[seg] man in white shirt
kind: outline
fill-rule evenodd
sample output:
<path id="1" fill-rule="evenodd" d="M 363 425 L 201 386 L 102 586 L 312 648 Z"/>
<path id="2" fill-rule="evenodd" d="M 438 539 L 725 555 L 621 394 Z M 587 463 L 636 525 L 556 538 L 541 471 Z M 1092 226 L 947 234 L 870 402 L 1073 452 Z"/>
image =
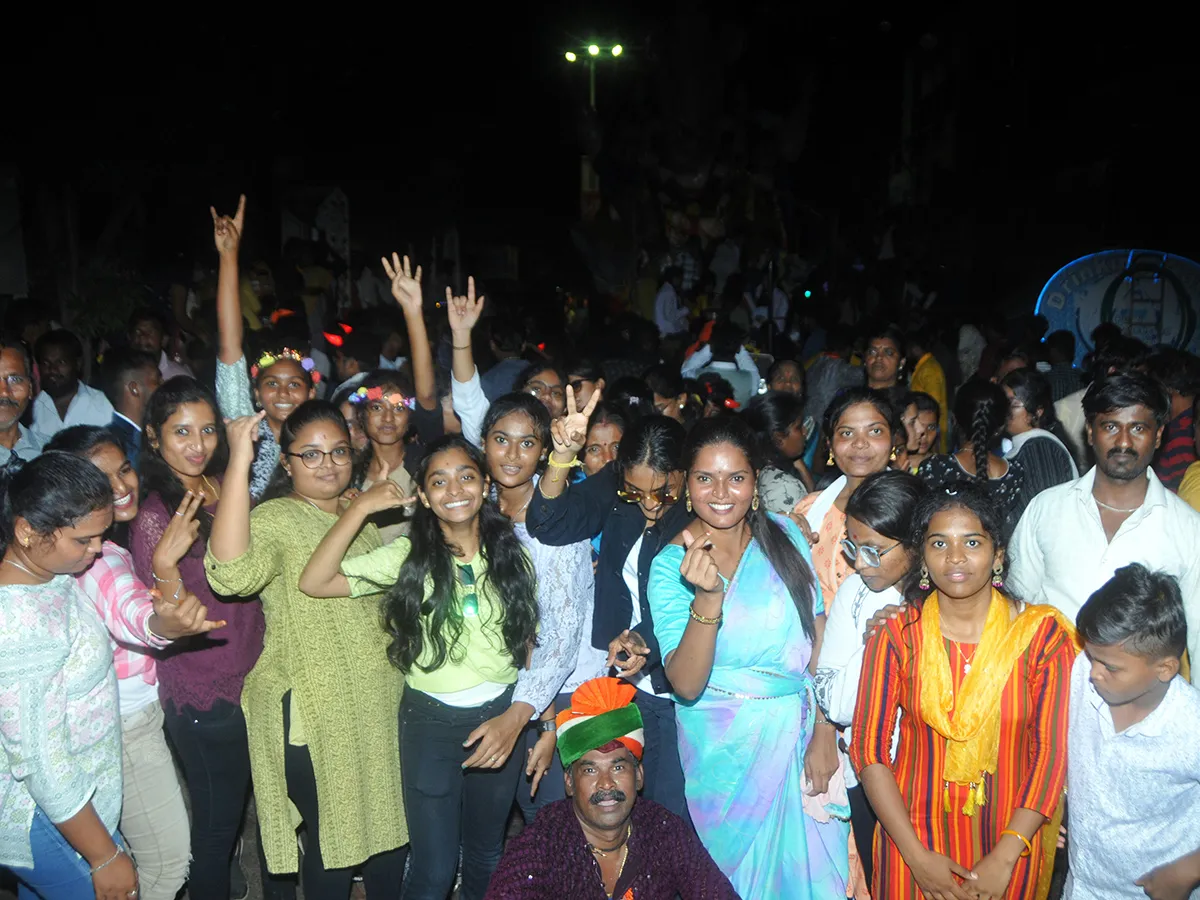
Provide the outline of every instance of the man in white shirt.
<path id="1" fill-rule="evenodd" d="M 1069 900 L 1136 900 L 1140 898 L 1200 898 L 1200 692 L 1179 677 L 1187 627 L 1178 585 L 1173 578 L 1135 564 L 1122 568 L 1086 602 L 1078 617 L 1078 633 L 1085 646 L 1072 671 L 1069 707 L 1068 767 L 1070 879 L 1064 896 Z"/>
<path id="2" fill-rule="evenodd" d="M 0 466 L 7 465 L 14 456 L 23 462 L 28 462 L 41 453 L 42 442 L 19 422 L 29 405 L 33 391 L 32 366 L 26 346 L 19 340 L 6 340 L 0 346 Z"/>
<path id="3" fill-rule="evenodd" d="M 80 376 L 83 349 L 79 338 L 69 331 L 59 329 L 47 333 L 38 340 L 35 353 L 41 377 L 41 392 L 33 403 L 33 432 L 43 445 L 65 427 L 76 425 L 108 426 L 112 421 L 114 409 L 103 393 L 82 383 Z"/>
<path id="4" fill-rule="evenodd" d="M 127 336 L 129 346 L 133 349 L 153 354 L 158 361 L 158 365 L 163 381 L 180 375 L 193 376 L 189 367 L 171 358 L 165 350 L 168 333 L 166 318 L 153 309 L 147 308 L 136 312 L 131 320 Z"/>
<path id="5" fill-rule="evenodd" d="M 1174 576 L 1180 584 L 1188 626 L 1188 647 L 1191 660 L 1200 660 L 1200 515 L 1164 487 L 1149 467 L 1161 439 L 1170 403 L 1162 386 L 1145 374 L 1130 372 L 1093 383 L 1084 398 L 1088 442 L 1097 460 L 1095 467 L 1081 478 L 1046 490 L 1033 499 L 1022 516 L 1010 544 L 1009 592 L 1027 602 L 1052 604 L 1073 620 L 1088 597 L 1121 567 L 1136 562 Z M 1200 675 L 1200 667 L 1193 666 L 1193 683 Z"/>
<path id="6" fill-rule="evenodd" d="M 678 267 L 671 266 L 663 274 L 663 282 L 655 299 L 654 313 L 655 323 L 659 330 L 660 336 L 664 338 L 686 332 L 688 323 L 689 312 L 681 302 L 679 293 L 682 288 L 683 279 L 682 272 Z"/>

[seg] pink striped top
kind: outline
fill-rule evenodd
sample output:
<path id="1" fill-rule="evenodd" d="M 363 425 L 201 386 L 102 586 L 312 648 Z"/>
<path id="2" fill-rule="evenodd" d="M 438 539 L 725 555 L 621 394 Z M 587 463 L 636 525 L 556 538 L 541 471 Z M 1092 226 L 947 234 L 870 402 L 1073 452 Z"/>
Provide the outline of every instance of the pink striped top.
<path id="1" fill-rule="evenodd" d="M 90 568 L 76 577 L 77 584 L 96 611 L 112 638 L 114 664 L 117 678 L 121 681 L 139 676 L 147 685 L 157 683 L 155 656 L 146 649 L 170 646 L 171 641 L 152 636 L 147 625 L 154 612 L 151 592 L 134 572 L 132 556 L 129 551 L 110 541 L 105 541 L 100 555 Z"/>

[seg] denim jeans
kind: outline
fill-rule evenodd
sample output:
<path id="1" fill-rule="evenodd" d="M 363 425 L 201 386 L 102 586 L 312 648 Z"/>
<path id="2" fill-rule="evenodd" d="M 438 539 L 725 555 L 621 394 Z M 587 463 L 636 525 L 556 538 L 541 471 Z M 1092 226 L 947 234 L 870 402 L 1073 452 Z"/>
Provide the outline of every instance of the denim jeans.
<path id="1" fill-rule="evenodd" d="M 684 778 L 679 753 L 674 701 L 661 698 L 638 689 L 634 700 L 642 714 L 645 741 L 642 764 L 644 775 L 643 796 L 661 805 L 691 823 L 684 791 Z"/>
<path id="2" fill-rule="evenodd" d="M 140 900 L 174 900 L 187 877 L 190 849 L 188 816 L 175 766 L 163 729 L 163 709 L 157 701 L 122 718 L 123 803 L 120 828 L 138 868 Z"/>
<path id="3" fill-rule="evenodd" d="M 9 867 L 19 880 L 18 898 L 22 900 L 96 900 L 89 864 L 73 848 L 59 830 L 38 808 L 34 815 L 29 835 L 34 864 L 32 868 Z M 120 846 L 124 846 L 119 834 L 113 833 L 113 839 Z"/>
<path id="4" fill-rule="evenodd" d="M 521 770 L 517 786 L 516 799 L 525 823 L 529 824 L 540 810 L 550 803 L 566 798 L 563 768 L 557 749 L 552 754 L 549 768 L 540 781 L 536 795 L 530 796 L 531 779 L 523 773 L 528 752 L 533 749 L 541 735 L 537 728 L 537 722 L 532 722 L 524 731 L 518 740 L 514 753 L 520 753 Z M 570 707 L 571 693 L 558 694 L 555 700 L 555 711 L 559 712 Z"/>
<path id="5" fill-rule="evenodd" d="M 410 869 L 404 892 L 404 900 L 444 900 L 453 888 L 461 844 L 463 867 L 460 900 L 482 900 L 500 857 L 518 778 L 524 766 L 520 738 L 502 769 L 462 769 L 462 764 L 474 750 L 462 746 L 473 729 L 510 707 L 513 688 L 496 699 L 478 707 L 463 708 L 448 706 L 421 692 L 406 688 L 401 706 L 400 727 L 401 762 L 406 813 L 410 826 Z"/>
<path id="6" fill-rule="evenodd" d="M 247 801 L 250 784 L 250 763 L 245 720 L 240 706 L 218 700 L 210 710 L 199 711 L 186 706 L 177 711 L 168 703 L 163 710 L 166 728 L 182 764 L 191 802 L 191 843 L 193 860 L 188 889 L 190 900 L 230 900 L 230 863 Z"/>

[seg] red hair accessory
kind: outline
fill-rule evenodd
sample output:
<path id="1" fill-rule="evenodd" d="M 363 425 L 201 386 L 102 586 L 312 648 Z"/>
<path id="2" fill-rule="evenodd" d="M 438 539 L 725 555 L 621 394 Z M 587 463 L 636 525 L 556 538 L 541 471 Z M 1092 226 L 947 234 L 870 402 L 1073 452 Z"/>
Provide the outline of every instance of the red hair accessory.
<path id="1" fill-rule="evenodd" d="M 723 401 L 723 406 L 727 409 L 731 410 L 735 410 L 740 408 L 740 404 L 736 402 L 733 398 L 728 398 Z"/>
<path id="2" fill-rule="evenodd" d="M 343 346 L 344 340 L 342 336 L 340 335 L 327 332 L 323 332 L 323 335 L 326 341 L 333 347 L 339 347 Z"/>

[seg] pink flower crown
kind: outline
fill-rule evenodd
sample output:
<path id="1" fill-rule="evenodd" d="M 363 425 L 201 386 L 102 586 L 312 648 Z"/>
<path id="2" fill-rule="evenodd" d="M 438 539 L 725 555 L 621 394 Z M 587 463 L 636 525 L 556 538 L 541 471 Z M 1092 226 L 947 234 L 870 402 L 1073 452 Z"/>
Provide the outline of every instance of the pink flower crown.
<path id="1" fill-rule="evenodd" d="M 304 356 L 295 350 L 285 347 L 279 353 L 264 352 L 255 364 L 250 367 L 251 378 L 257 378 L 259 373 L 285 359 L 293 360 L 299 363 L 304 370 L 308 372 L 314 384 L 320 383 L 321 375 L 314 362 L 311 358 Z"/>
<path id="2" fill-rule="evenodd" d="M 415 398 L 405 397 L 401 392 L 393 392 L 385 395 L 381 386 L 369 388 L 360 387 L 348 397 L 349 402 L 358 405 L 366 402 L 378 400 L 385 400 L 393 406 L 402 406 L 411 411 L 415 406 Z"/>

